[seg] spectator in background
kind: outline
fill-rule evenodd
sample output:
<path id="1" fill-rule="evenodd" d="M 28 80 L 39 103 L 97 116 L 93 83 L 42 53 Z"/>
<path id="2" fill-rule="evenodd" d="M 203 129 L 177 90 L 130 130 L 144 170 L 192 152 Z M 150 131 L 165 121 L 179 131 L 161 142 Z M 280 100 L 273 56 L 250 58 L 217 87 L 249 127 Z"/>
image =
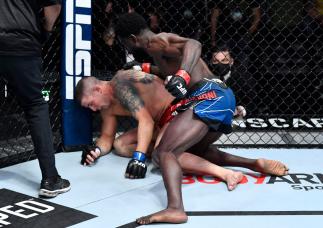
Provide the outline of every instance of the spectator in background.
<path id="1" fill-rule="evenodd" d="M 316 39 L 314 46 L 316 46 L 318 55 L 317 62 L 319 62 L 322 64 L 316 64 L 315 62 L 315 72 L 316 72 L 318 76 L 318 82 L 315 88 L 319 93 L 319 97 L 322 101 L 323 99 L 323 58 L 322 54 L 323 48 L 323 1 L 321 0 L 311 0 L 312 4 L 309 4 L 308 10 L 308 14 L 311 19 L 309 24 L 309 28 L 312 32 L 314 35 Z"/>
<path id="2" fill-rule="evenodd" d="M 307 63 L 311 71 L 314 75 L 314 78 L 312 80 L 315 85 L 315 89 L 319 94 L 319 98 L 323 100 L 323 76 L 322 78 L 323 72 L 323 54 L 322 56 L 323 50 L 323 0 L 308 0 L 305 6 L 306 14 L 304 22 L 304 28 L 306 36 L 305 47 L 307 51 L 309 56 L 311 57 Z"/>
<path id="3" fill-rule="evenodd" d="M 275 113 L 299 113 L 303 114 L 304 110 L 308 113 L 312 112 L 316 113 L 317 109 L 311 100 L 317 96 L 313 92 L 315 89 L 314 84 L 320 81 L 319 76 L 322 71 L 322 65 L 318 64 L 322 61 L 322 30 L 318 7 L 321 1 L 313 0 L 272 0 L 267 2 L 267 8 L 266 12 L 268 21 L 266 27 L 268 30 L 265 37 L 267 43 L 265 65 L 267 81 L 271 80 L 275 82 L 275 88 L 267 92 L 267 104 L 269 104 L 268 110 Z M 288 88 L 289 96 L 284 96 L 284 90 L 280 89 L 281 87 Z M 297 105 L 293 108 L 285 104 L 292 104 L 290 103 L 303 104 L 303 106 Z M 281 102 L 281 97 L 284 97 L 284 102 Z M 309 107 L 304 108 L 304 104 L 309 105 Z M 307 83 L 303 82 L 306 77 Z"/>
<path id="4" fill-rule="evenodd" d="M 319 2 L 323 2 L 316 0 L 286 0 L 282 1 L 278 0 L 272 0 L 267 2 L 268 30 L 266 39 L 274 53 L 282 57 L 282 62 L 286 62 L 293 53 L 289 51 L 295 51 L 292 49 L 300 49 L 294 45 L 302 46 L 308 49 L 309 48 L 316 45 L 320 40 L 320 36 L 322 36 L 322 18 L 319 13 Z"/>
<path id="5" fill-rule="evenodd" d="M 212 1 L 209 6 L 211 10 L 210 26 L 211 28 L 211 43 L 212 47 L 215 47 L 223 40 L 227 41 L 230 48 L 235 57 L 236 60 L 240 62 L 243 66 L 247 67 L 249 53 L 250 55 L 249 45 L 248 45 L 254 34 L 257 33 L 259 25 L 261 18 L 261 13 L 260 6 L 257 0 L 232 0 L 228 1 L 221 0 L 217 1 Z"/>
<path id="6" fill-rule="evenodd" d="M 102 23 L 105 29 L 103 33 L 103 39 L 106 45 L 107 45 L 111 48 L 113 46 L 115 39 L 115 34 L 113 26 L 116 19 L 117 19 L 117 15 L 113 8 L 114 4 L 115 3 L 111 0 L 110 0 L 107 2 L 104 12 L 105 10 L 104 18 L 102 21 Z"/>
<path id="7" fill-rule="evenodd" d="M 153 31 L 154 33 L 158 33 L 162 32 L 161 23 L 161 17 L 157 10 L 153 9 L 149 9 L 148 12 L 148 24 L 152 32 Z"/>
<path id="8" fill-rule="evenodd" d="M 222 81 L 227 82 L 227 81 L 231 76 L 231 69 L 233 65 L 234 61 L 234 60 L 231 55 L 227 46 L 223 45 L 213 51 L 210 65 L 210 69 L 212 69 L 212 72 L 219 77 Z"/>
<path id="9" fill-rule="evenodd" d="M 104 11 L 105 11 L 103 22 L 103 23 L 107 28 L 111 27 L 116 19 L 117 16 L 115 11 L 113 9 L 114 4 L 113 0 L 109 0 L 107 3 Z"/>
<path id="10" fill-rule="evenodd" d="M 197 19 L 197 15 L 196 12 L 193 11 L 193 6 L 185 6 L 187 7 L 182 13 L 181 27 L 182 31 L 181 35 L 185 37 L 189 37 L 198 40 L 200 39 L 200 34 L 201 32 L 200 25 Z"/>
<path id="11" fill-rule="evenodd" d="M 316 49 L 317 53 L 321 57 L 322 57 L 321 50 L 322 52 L 323 42 L 323 1 L 321 0 L 309 0 L 305 2 L 304 8 L 305 12 L 305 16 L 303 24 L 300 29 L 306 34 L 306 37 L 305 42 L 306 42 Z M 312 67 L 315 67 L 315 64 L 317 67 L 317 60 Z M 311 47 L 306 47 L 309 48 Z"/>
<path id="12" fill-rule="evenodd" d="M 69 191 L 71 187 L 69 181 L 61 178 L 58 173 L 55 165 L 55 161 L 52 132 L 49 115 L 48 104 L 44 99 L 42 93 L 43 83 L 41 74 L 42 64 L 41 54 L 42 44 L 46 41 L 52 30 L 56 20 L 60 13 L 61 8 L 59 0 L 22 0 L 18 1 L 6 0 L 0 0 L 0 74 L 8 81 L 8 85 L 12 88 L 15 93 L 20 104 L 24 111 L 34 146 L 34 150 L 37 156 L 42 174 L 42 179 L 40 187 L 39 195 L 46 197 L 54 197 L 61 193 Z M 42 10 L 44 18 L 38 13 Z"/>
<path id="13" fill-rule="evenodd" d="M 321 0 L 309 0 L 307 6 L 307 14 L 313 19 L 322 27 L 323 27 L 323 1 Z"/>
<path id="14" fill-rule="evenodd" d="M 140 14 L 143 15 L 148 24 L 149 19 L 146 10 L 145 6 L 147 6 L 149 5 L 149 1 L 141 0 L 128 0 L 127 3 L 127 12 L 129 13 L 133 13 L 135 12 Z M 145 52 L 143 50 L 139 49 L 140 50 L 137 50 L 132 53 L 128 53 L 127 50 L 125 50 L 126 54 L 126 62 L 130 62 L 134 60 L 138 61 L 139 62 L 153 62 L 152 58 Z"/>
<path id="15" fill-rule="evenodd" d="M 274 49 L 281 48 L 282 46 L 286 48 L 290 45 L 291 41 L 297 38 L 294 33 L 296 27 L 302 23 L 304 16 L 303 9 L 304 11 L 303 4 L 303 0 L 287 0 L 283 1 L 277 0 L 267 1 L 268 28 L 269 28 L 267 39 L 268 44 Z"/>
<path id="16" fill-rule="evenodd" d="M 247 112 L 253 114 L 256 109 L 256 105 L 258 101 L 257 95 L 255 89 L 255 85 L 258 83 L 251 76 L 250 74 L 246 74 L 240 70 L 242 66 L 240 63 L 234 61 L 229 48 L 226 44 L 221 44 L 221 45 L 213 49 L 212 56 L 209 62 L 209 66 L 212 72 L 228 85 L 234 92 L 236 96 L 237 104 L 242 105 L 246 108 Z"/>
<path id="17" fill-rule="evenodd" d="M 128 1 L 128 13 L 136 12 L 135 11 L 135 3 L 134 2 L 136 1 Z"/>
<path id="18" fill-rule="evenodd" d="M 126 10 L 126 5 L 122 5 L 117 1 L 111 0 L 106 1 L 100 1 L 93 5 L 93 28 L 92 57 L 92 69 L 94 75 L 98 75 L 101 72 L 108 72 L 112 75 L 125 64 L 126 60 L 126 54 L 124 48 L 119 44 L 115 38 L 114 28 L 114 24 L 117 19 L 118 15 Z"/>
<path id="19" fill-rule="evenodd" d="M 115 40 L 115 35 L 116 37 L 114 29 L 111 25 L 111 27 L 108 27 L 105 31 L 103 35 L 103 37 L 105 44 L 111 48 L 114 44 Z"/>
<path id="20" fill-rule="evenodd" d="M 147 22 L 148 25 L 152 31 L 158 33 L 162 31 L 161 26 L 161 14 L 158 12 L 157 7 L 159 6 L 165 8 L 163 7 L 167 7 L 161 3 L 157 1 L 151 0 L 128 0 L 128 13 L 132 13 L 135 12 L 143 16 Z"/>
<path id="21" fill-rule="evenodd" d="M 142 15 L 146 15 L 146 7 L 150 6 L 149 5 L 149 1 L 141 0 L 127 0 L 128 6 L 128 13 L 136 12 Z"/>
<path id="22" fill-rule="evenodd" d="M 171 27 L 171 31 L 176 33 L 184 37 L 186 37 L 194 39 L 199 40 L 201 35 L 201 22 L 203 21 L 204 17 L 203 11 L 200 10 L 204 7 L 205 7 L 204 2 L 205 1 L 196 1 L 196 2 L 189 0 L 181 0 L 183 1 L 179 1 L 172 3 L 176 10 L 173 15 L 170 16 L 174 17 L 172 19 L 176 21 L 176 27 L 173 22 L 169 24 Z"/>

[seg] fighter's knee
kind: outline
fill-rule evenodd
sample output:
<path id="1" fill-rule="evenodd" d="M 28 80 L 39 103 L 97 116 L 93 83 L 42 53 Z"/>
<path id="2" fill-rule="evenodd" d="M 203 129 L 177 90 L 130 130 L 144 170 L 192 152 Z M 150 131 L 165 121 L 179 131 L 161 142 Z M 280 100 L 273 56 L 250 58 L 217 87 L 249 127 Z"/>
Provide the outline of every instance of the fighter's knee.
<path id="1" fill-rule="evenodd" d="M 123 141 L 119 139 L 115 139 L 115 142 L 114 140 L 113 146 L 115 150 L 115 154 L 119 156 L 126 157 L 131 157 L 132 155 L 132 151 L 129 151 L 128 147 Z"/>
<path id="2" fill-rule="evenodd" d="M 169 156 L 173 156 L 177 157 L 177 155 L 174 150 L 170 148 L 166 149 L 158 146 L 157 148 L 156 146 L 154 153 L 153 153 L 156 158 L 157 160 L 158 158 L 158 161 L 165 158 Z"/>

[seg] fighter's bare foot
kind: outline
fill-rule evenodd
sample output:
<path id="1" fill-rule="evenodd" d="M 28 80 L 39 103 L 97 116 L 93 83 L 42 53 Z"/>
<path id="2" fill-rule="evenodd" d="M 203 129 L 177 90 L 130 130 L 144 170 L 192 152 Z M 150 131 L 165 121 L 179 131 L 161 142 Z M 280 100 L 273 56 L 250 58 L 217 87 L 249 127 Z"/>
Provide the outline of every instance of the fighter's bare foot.
<path id="1" fill-rule="evenodd" d="M 237 172 L 230 170 L 229 172 L 224 179 L 225 183 L 226 182 L 228 190 L 231 191 L 235 189 L 240 181 L 243 179 L 243 174 L 241 172 Z"/>
<path id="2" fill-rule="evenodd" d="M 179 223 L 183 223 L 187 222 L 188 218 L 186 214 L 183 210 L 168 208 L 166 209 L 153 214 L 139 218 L 135 221 L 139 224 L 144 225 L 152 223 L 174 223 L 178 224 Z"/>
<path id="3" fill-rule="evenodd" d="M 287 166 L 284 164 L 278 161 L 274 160 L 269 160 L 261 158 L 256 160 L 256 171 L 266 174 L 274 175 L 279 176 L 287 175 L 289 170 Z"/>

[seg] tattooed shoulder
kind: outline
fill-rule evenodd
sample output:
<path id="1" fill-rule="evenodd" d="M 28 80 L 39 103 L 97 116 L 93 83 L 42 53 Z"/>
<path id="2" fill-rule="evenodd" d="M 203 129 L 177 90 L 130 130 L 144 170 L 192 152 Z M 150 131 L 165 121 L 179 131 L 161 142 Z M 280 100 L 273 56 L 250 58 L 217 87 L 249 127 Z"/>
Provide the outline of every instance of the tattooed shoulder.
<path id="1" fill-rule="evenodd" d="M 153 83 L 153 81 L 158 77 L 154 75 L 140 71 L 134 70 L 127 70 L 125 71 L 121 71 L 117 72 L 117 73 L 113 79 L 124 80 L 128 80 L 134 83 L 139 83 L 148 84 Z"/>
<path id="2" fill-rule="evenodd" d="M 147 73 L 139 71 L 131 71 L 129 77 L 128 77 L 130 81 L 134 82 L 135 83 L 139 83 L 148 84 L 153 83 L 154 80 L 156 76 L 152 74 Z"/>
<path id="3" fill-rule="evenodd" d="M 153 82 L 156 76 L 152 74 L 144 73 L 140 76 L 142 77 L 138 77 L 138 80 L 140 83 L 149 84 Z"/>
<path id="4" fill-rule="evenodd" d="M 116 97 L 124 108 L 129 111 L 133 114 L 139 110 L 140 108 L 144 106 L 144 101 L 140 98 L 138 90 L 133 84 L 131 81 L 125 80 L 115 80 L 115 93 Z"/>

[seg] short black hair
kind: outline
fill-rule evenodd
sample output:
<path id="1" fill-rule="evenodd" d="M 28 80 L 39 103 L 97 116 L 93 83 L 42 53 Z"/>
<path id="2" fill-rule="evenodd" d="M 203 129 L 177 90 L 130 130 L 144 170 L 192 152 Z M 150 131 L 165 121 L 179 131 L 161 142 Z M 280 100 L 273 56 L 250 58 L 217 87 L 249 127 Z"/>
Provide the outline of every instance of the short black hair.
<path id="1" fill-rule="evenodd" d="M 131 36 L 129 35 L 139 35 L 141 31 L 148 28 L 148 26 L 144 18 L 140 15 L 134 12 L 130 13 L 127 13 L 120 16 L 117 21 L 115 25 L 115 34 L 121 38 L 127 38 Z"/>
<path id="2" fill-rule="evenodd" d="M 78 82 L 75 89 L 75 100 L 79 103 L 81 103 L 82 99 L 85 95 L 89 94 L 93 86 L 98 83 L 98 81 L 95 77 L 91 76 L 88 76 L 84 77 L 80 80 Z"/>
<path id="3" fill-rule="evenodd" d="M 226 51 L 230 52 L 229 44 L 228 46 L 227 43 L 221 42 L 223 43 L 219 43 L 216 47 L 214 47 L 212 51 L 213 53 L 216 52 L 222 52 Z"/>

